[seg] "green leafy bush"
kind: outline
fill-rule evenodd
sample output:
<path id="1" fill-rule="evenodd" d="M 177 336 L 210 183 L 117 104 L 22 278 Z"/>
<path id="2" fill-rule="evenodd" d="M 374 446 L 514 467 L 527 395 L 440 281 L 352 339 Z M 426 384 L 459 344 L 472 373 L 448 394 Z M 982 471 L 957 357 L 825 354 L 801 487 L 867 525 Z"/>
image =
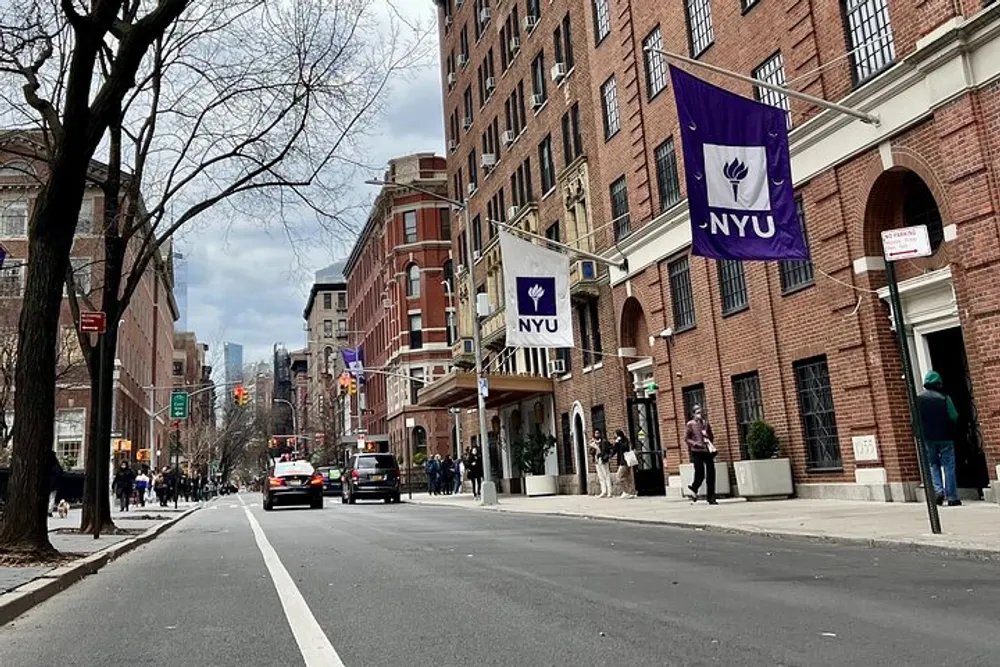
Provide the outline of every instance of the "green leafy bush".
<path id="1" fill-rule="evenodd" d="M 539 475 L 545 475 L 545 460 L 556 445 L 556 439 L 552 436 L 536 431 L 525 438 L 512 443 L 512 457 L 524 474 Z"/>
<path id="2" fill-rule="evenodd" d="M 761 420 L 756 420 L 751 425 L 747 438 L 747 448 L 750 458 L 754 460 L 768 459 L 775 458 L 779 452 L 780 448 L 780 444 L 773 427 L 767 423 Z"/>

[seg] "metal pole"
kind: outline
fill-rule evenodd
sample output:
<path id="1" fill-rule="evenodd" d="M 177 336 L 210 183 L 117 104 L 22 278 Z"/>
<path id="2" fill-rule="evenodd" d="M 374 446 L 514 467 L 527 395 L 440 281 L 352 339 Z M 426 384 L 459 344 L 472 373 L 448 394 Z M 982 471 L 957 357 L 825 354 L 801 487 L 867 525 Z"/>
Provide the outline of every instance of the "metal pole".
<path id="1" fill-rule="evenodd" d="M 484 480 L 482 486 L 482 505 L 493 505 L 497 503 L 497 493 L 495 484 L 492 477 L 490 447 L 487 430 L 485 398 L 479 388 L 480 380 L 484 377 L 483 372 L 480 321 L 477 309 L 477 299 L 473 261 L 471 228 L 469 216 L 469 203 L 466 198 L 462 207 L 464 232 L 466 236 L 465 251 L 467 267 L 467 279 L 470 305 L 472 313 L 475 366 L 477 382 L 476 386 L 480 447 L 483 459 Z"/>
<path id="2" fill-rule="evenodd" d="M 880 119 L 878 115 L 860 111 L 852 108 L 779 85 L 764 81 L 719 67 L 712 64 L 655 48 L 647 47 L 645 51 L 658 53 L 668 58 L 711 71 L 715 73 L 799 99 L 824 108 L 857 118 L 866 123 L 876 126 L 880 126 Z"/>
<path id="3" fill-rule="evenodd" d="M 917 405 L 916 384 L 910 357 L 903 312 L 896 279 L 893 261 L 886 260 L 886 272 L 896 332 L 902 358 L 912 428 L 917 448 L 918 460 L 932 534 L 941 534 L 940 519 L 930 475 L 929 465 L 924 454 L 924 438 L 922 424 Z"/>
<path id="4" fill-rule="evenodd" d="M 148 387 L 147 390 L 149 394 L 148 433 L 150 456 L 150 470 L 154 475 L 157 470 L 158 457 L 157 454 L 157 446 L 155 436 L 155 423 L 156 419 L 155 408 L 155 387 Z"/>
<path id="5" fill-rule="evenodd" d="M 555 249 L 564 251 L 569 254 L 572 254 L 580 258 L 589 259 L 604 265 L 613 267 L 623 271 L 628 271 L 628 264 L 627 260 L 617 261 L 610 260 L 600 255 L 581 250 L 576 249 L 568 245 L 528 231 L 501 221 L 488 220 L 486 221 L 521 237 L 539 241 Z"/>
<path id="6" fill-rule="evenodd" d="M 97 421 L 102 424 L 104 419 L 104 387 L 105 383 L 104 364 L 105 351 L 104 334 L 98 334 L 98 365 L 99 369 L 98 382 Z M 98 486 L 95 490 L 97 502 L 96 504 L 97 510 L 96 516 L 91 517 L 93 528 L 93 539 L 99 539 L 102 520 L 101 513 L 102 501 L 110 502 L 110 489 L 102 488 Z M 112 443 L 108 442 L 101 446 L 110 449 Z M 95 470 L 100 470 L 100 458 L 99 456 Z M 97 475 L 98 480 L 102 475 Z M 113 459 L 109 451 L 109 457 Z"/>

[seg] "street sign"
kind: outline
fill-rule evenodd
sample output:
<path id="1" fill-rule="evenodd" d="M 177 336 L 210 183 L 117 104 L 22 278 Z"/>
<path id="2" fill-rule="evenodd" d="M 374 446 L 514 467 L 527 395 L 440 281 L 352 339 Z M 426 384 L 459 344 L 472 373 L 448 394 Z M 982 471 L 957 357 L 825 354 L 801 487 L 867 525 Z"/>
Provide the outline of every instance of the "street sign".
<path id="1" fill-rule="evenodd" d="M 189 400 L 188 392 L 182 391 L 174 391 L 171 393 L 170 410 L 170 418 L 176 420 L 184 420 L 188 418 Z"/>
<path id="2" fill-rule="evenodd" d="M 479 395 L 486 399 L 489 395 L 488 378 L 478 378 L 478 385 Z"/>
<path id="3" fill-rule="evenodd" d="M 104 334 L 106 331 L 106 316 L 104 312 L 98 311 L 81 311 L 80 316 L 79 327 L 81 332 L 88 333 Z"/>
<path id="4" fill-rule="evenodd" d="M 364 433 L 359 433 L 357 436 L 357 449 L 360 451 L 364 451 L 366 442 L 366 438 Z"/>
<path id="5" fill-rule="evenodd" d="M 137 461 L 142 462 L 148 462 L 150 459 L 150 449 L 141 449 L 137 450 L 136 457 Z"/>
<path id="6" fill-rule="evenodd" d="M 907 227 L 888 230 L 881 232 L 884 256 L 886 261 L 896 261 L 932 255 L 932 250 L 926 225 L 915 225 Z"/>

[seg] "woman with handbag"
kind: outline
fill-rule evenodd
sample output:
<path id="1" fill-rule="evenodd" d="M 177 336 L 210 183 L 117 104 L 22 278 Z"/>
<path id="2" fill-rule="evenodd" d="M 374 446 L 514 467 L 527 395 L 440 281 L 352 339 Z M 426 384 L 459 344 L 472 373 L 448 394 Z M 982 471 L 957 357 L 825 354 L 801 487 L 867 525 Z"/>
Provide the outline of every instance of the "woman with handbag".
<path id="1" fill-rule="evenodd" d="M 604 437 L 601 429 L 595 429 L 593 439 L 590 445 L 595 461 L 595 465 L 600 485 L 601 491 L 599 498 L 612 498 L 612 484 L 610 472 L 610 462 L 612 451 L 611 445 Z"/>
<path id="2" fill-rule="evenodd" d="M 699 490 L 703 481 L 707 483 L 706 491 L 707 501 L 711 506 L 717 504 L 715 493 L 716 476 L 715 471 L 715 459 L 717 452 L 711 427 L 703 413 L 700 405 L 694 405 L 692 412 L 692 419 L 687 423 L 685 440 L 689 451 L 690 459 L 695 468 L 693 484 L 688 488 L 692 502 L 696 502 Z"/>
<path id="3" fill-rule="evenodd" d="M 638 464 L 638 458 L 623 430 L 619 429 L 616 433 L 615 448 L 618 460 L 617 478 L 622 491 L 620 498 L 633 498 L 637 496 L 634 480 L 634 469 Z"/>

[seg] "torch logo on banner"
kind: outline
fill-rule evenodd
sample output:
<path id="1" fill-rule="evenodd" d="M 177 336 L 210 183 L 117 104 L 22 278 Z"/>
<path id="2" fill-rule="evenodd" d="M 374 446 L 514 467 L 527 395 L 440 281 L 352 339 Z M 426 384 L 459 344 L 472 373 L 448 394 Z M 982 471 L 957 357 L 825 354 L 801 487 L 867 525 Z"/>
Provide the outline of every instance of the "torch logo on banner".
<path id="1" fill-rule="evenodd" d="M 559 330 L 555 294 L 555 277 L 533 277 L 517 276 L 517 288 L 518 330 L 522 332 L 535 333 L 545 331 L 549 333 L 555 333 Z"/>

